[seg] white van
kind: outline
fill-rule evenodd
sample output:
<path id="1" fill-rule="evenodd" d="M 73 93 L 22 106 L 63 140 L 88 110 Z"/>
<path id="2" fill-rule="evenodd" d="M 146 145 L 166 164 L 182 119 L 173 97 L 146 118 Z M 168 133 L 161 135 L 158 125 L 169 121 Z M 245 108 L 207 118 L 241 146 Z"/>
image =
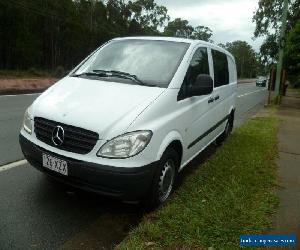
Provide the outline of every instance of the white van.
<path id="1" fill-rule="evenodd" d="M 88 57 L 67 76 L 63 78 L 37 98 L 25 113 L 24 121 L 20 134 L 20 144 L 25 157 L 31 165 L 58 180 L 73 186 L 126 200 L 145 200 L 152 206 L 156 206 L 164 202 L 172 191 L 177 174 L 198 154 L 212 142 L 224 140 L 232 130 L 234 118 L 237 80 L 235 60 L 229 52 L 213 44 L 201 41 L 178 38 L 156 37 L 129 37 L 113 39 L 99 48 Z"/>

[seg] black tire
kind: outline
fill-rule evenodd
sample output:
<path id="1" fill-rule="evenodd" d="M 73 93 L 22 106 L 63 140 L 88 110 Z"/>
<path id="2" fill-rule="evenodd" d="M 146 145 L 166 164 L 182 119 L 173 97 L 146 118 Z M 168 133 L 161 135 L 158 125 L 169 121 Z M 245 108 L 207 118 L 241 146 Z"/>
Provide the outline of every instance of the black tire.
<path id="1" fill-rule="evenodd" d="M 146 205 L 147 209 L 154 209 L 158 207 L 164 203 L 168 198 L 171 194 L 174 188 L 180 162 L 179 161 L 179 156 L 177 152 L 172 148 L 167 148 L 160 160 L 159 165 L 154 176 L 151 189 L 148 195 L 144 201 L 144 205 Z"/>
<path id="2" fill-rule="evenodd" d="M 233 129 L 234 117 L 233 113 L 232 113 L 227 121 L 224 131 L 216 140 L 217 145 L 221 145 L 231 133 Z"/>

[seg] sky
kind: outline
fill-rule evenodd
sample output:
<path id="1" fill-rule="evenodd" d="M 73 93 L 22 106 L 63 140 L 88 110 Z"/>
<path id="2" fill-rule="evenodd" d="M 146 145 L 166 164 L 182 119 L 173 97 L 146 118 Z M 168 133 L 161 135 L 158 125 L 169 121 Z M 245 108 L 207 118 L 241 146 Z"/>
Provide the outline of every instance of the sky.
<path id="1" fill-rule="evenodd" d="M 253 40 L 253 36 L 255 25 L 252 21 L 253 12 L 258 8 L 258 0 L 155 0 L 156 3 L 167 7 L 171 20 L 174 20 L 176 17 L 188 20 L 191 25 L 196 26 L 201 25 L 209 27 L 213 32 L 213 36 L 212 38 L 216 44 L 230 42 L 237 40 L 241 40 L 246 41 L 258 52 L 263 39 L 260 38 Z"/>

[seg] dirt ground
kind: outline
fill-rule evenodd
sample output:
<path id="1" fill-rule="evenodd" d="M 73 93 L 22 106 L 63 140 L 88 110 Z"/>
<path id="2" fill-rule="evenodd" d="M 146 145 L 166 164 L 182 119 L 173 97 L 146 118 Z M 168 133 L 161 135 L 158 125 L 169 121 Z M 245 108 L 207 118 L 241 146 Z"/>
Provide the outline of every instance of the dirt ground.
<path id="1" fill-rule="evenodd" d="M 33 91 L 43 90 L 47 88 L 56 82 L 58 80 L 55 78 L 29 78 L 25 79 L 0 79 L 0 93 L 28 92 Z"/>

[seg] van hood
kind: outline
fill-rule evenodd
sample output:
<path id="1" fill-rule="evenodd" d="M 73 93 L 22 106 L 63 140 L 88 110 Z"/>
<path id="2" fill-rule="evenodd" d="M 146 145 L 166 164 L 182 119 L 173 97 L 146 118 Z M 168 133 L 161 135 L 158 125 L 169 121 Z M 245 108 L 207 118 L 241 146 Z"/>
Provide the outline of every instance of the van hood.
<path id="1" fill-rule="evenodd" d="M 34 117 L 41 117 L 63 123 L 87 129 L 99 133 L 99 138 L 107 140 L 124 133 L 137 116 L 143 112 L 157 97 L 165 91 L 165 88 L 143 86 L 89 79 L 70 77 L 66 77 L 55 84 L 42 94 L 34 103 L 32 110 Z"/>

